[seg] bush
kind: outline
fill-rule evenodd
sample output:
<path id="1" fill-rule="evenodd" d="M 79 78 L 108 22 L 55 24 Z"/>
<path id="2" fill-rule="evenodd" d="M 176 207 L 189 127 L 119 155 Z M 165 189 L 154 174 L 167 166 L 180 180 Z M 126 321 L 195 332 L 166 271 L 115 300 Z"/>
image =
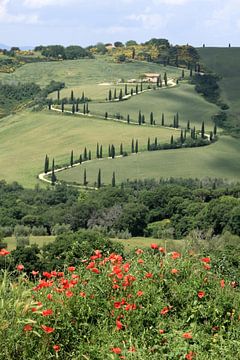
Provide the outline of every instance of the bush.
<path id="1" fill-rule="evenodd" d="M 38 227 L 34 226 L 33 227 L 31 231 L 31 234 L 34 236 L 44 236 L 48 235 L 47 229 L 45 227 L 41 226 Z"/>
<path id="2" fill-rule="evenodd" d="M 25 237 L 30 235 L 31 231 L 31 228 L 27 226 L 21 225 L 16 225 L 14 229 L 14 235 L 17 237 L 21 236 Z"/>
<path id="3" fill-rule="evenodd" d="M 71 226 L 68 224 L 57 224 L 53 226 L 51 230 L 51 234 L 54 235 L 59 235 L 63 234 L 67 232 L 70 232 Z"/>
<path id="4" fill-rule="evenodd" d="M 17 247 L 22 247 L 29 246 L 30 244 L 30 242 L 29 237 L 25 236 L 18 236 L 17 235 L 16 240 Z"/>

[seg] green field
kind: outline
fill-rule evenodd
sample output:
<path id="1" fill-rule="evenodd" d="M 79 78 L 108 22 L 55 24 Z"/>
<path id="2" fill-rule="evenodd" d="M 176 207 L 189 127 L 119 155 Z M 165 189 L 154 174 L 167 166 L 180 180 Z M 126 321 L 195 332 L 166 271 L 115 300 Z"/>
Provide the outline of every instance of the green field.
<path id="1" fill-rule="evenodd" d="M 139 149 L 146 148 L 148 136 L 153 140 L 156 136 L 162 141 L 169 141 L 172 134 L 177 138 L 179 135 L 179 131 L 168 129 L 129 125 L 115 122 L 77 116 L 69 116 L 47 111 L 37 112 L 26 111 L 13 116 L 3 118 L 0 122 L 0 178 L 4 179 L 10 182 L 15 180 L 26 186 L 34 186 L 36 183 L 36 177 L 43 169 L 45 155 L 48 154 L 50 158 L 55 157 L 55 164 L 62 164 L 70 161 L 70 153 L 73 149 L 76 159 L 83 151 L 85 146 L 92 151 L 92 156 L 95 157 L 97 141 L 103 145 L 103 152 L 106 156 L 108 149 L 108 145 L 114 143 L 117 153 L 121 142 L 123 143 L 124 150 L 130 151 L 131 142 L 133 137 L 139 139 Z"/>
<path id="2" fill-rule="evenodd" d="M 29 241 L 30 239 L 30 245 L 36 244 L 40 246 L 41 247 L 50 243 L 54 241 L 56 237 L 54 236 L 30 236 Z M 13 236 L 11 237 L 4 238 L 3 242 L 7 243 L 7 249 L 10 251 L 14 250 L 16 247 L 16 238 Z"/>
<path id="3" fill-rule="evenodd" d="M 19 68 L 13 74 L 8 74 L 0 73 L 0 81 L 30 82 L 32 81 L 37 83 L 42 86 L 47 85 L 52 80 L 65 82 L 66 86 L 68 87 L 116 81 L 121 78 L 125 80 L 134 78 L 138 79 L 140 75 L 149 72 L 167 73 L 169 77 L 177 77 L 181 75 L 181 69 L 169 66 L 167 67 L 160 65 L 147 62 L 138 62 L 119 64 L 112 62 L 110 57 L 99 56 L 95 59 L 89 60 L 90 59 L 61 61 L 35 63 L 27 64 Z"/>
<path id="4" fill-rule="evenodd" d="M 129 156 L 124 158 L 96 160 L 71 169 L 60 172 L 57 176 L 59 180 L 70 182 L 82 183 L 84 168 L 87 168 L 87 179 L 90 185 L 97 181 L 97 174 L 100 167 L 102 174 L 102 181 L 105 185 L 111 183 L 112 174 L 115 170 L 117 183 L 127 180 L 153 178 L 159 179 L 162 177 L 182 177 L 187 178 L 194 177 L 199 178 L 214 177 L 239 180 L 240 176 L 240 144 L 238 140 L 230 137 L 224 136 L 216 143 L 206 147 L 199 148 L 170 150 L 151 152 L 147 152 Z"/>
<path id="5" fill-rule="evenodd" d="M 184 241 L 182 240 L 163 240 L 151 238 L 139 237 L 133 237 L 129 239 L 110 239 L 114 242 L 117 242 L 123 245 L 126 252 L 129 252 L 134 250 L 137 248 L 150 248 L 151 243 L 155 243 L 160 246 L 165 248 L 167 252 L 172 251 L 181 251 L 184 245 Z"/>
<path id="6" fill-rule="evenodd" d="M 203 62 L 205 63 L 210 70 L 216 73 L 222 77 L 219 83 L 221 90 L 221 96 L 223 99 L 230 107 L 229 111 L 234 115 L 231 120 L 235 124 L 239 126 L 240 122 L 240 99 L 239 95 L 240 91 L 240 47 L 236 48 L 202 48 L 198 50 Z"/>

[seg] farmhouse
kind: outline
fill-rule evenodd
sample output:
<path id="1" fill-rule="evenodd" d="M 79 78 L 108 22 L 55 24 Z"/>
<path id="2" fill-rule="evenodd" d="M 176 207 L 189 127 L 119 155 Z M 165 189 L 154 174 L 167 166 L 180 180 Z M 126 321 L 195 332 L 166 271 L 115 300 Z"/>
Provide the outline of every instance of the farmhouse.
<path id="1" fill-rule="evenodd" d="M 145 82 L 149 82 L 156 83 L 158 80 L 160 76 L 160 74 L 156 73 L 146 73 L 145 72 L 143 81 Z"/>

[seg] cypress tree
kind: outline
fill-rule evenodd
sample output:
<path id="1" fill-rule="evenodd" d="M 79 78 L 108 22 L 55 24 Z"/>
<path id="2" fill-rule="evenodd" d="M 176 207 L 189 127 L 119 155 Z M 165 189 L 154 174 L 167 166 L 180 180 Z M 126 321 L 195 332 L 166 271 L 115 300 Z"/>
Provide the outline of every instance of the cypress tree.
<path id="1" fill-rule="evenodd" d="M 177 111 L 176 118 L 176 127 L 179 128 L 179 114 Z"/>
<path id="2" fill-rule="evenodd" d="M 186 140 L 187 136 L 187 130 L 185 128 L 184 133 L 184 142 Z"/>
<path id="3" fill-rule="evenodd" d="M 214 137 L 217 135 L 217 127 L 215 123 L 213 131 Z"/>
<path id="4" fill-rule="evenodd" d="M 155 119 L 153 122 L 153 125 L 156 125 Z"/>
<path id="5" fill-rule="evenodd" d="M 201 138 L 204 139 L 205 135 L 205 126 L 204 122 L 202 122 L 201 133 Z"/>
<path id="6" fill-rule="evenodd" d="M 103 153 L 102 144 L 100 147 L 99 157 L 102 158 L 103 157 Z"/>
<path id="7" fill-rule="evenodd" d="M 91 160 L 91 150 L 89 150 L 88 156 L 88 160 Z"/>
<path id="8" fill-rule="evenodd" d="M 100 168 L 98 172 L 97 183 L 97 188 L 100 188 L 102 184 L 101 181 L 101 170 Z"/>
<path id="9" fill-rule="evenodd" d="M 84 172 L 83 181 L 83 185 L 86 186 L 87 186 L 87 175 L 86 168 L 84 168 Z"/>
<path id="10" fill-rule="evenodd" d="M 89 114 L 90 111 L 89 110 L 88 103 L 86 103 L 86 114 Z"/>
<path id="11" fill-rule="evenodd" d="M 115 147 L 113 144 L 111 147 L 111 156 L 113 160 L 115 157 Z"/>
<path id="12" fill-rule="evenodd" d="M 64 102 L 62 101 L 61 106 L 62 114 L 64 111 Z"/>
<path id="13" fill-rule="evenodd" d="M 137 155 L 138 151 L 138 140 L 136 140 L 135 147 L 135 152 Z"/>
<path id="14" fill-rule="evenodd" d="M 136 94 L 138 94 L 138 85 L 136 85 Z"/>
<path id="15" fill-rule="evenodd" d="M 145 115 L 143 113 L 141 121 L 143 123 L 141 124 L 145 124 Z"/>
<path id="16" fill-rule="evenodd" d="M 57 99 L 59 105 L 60 103 L 60 90 L 57 90 Z"/>
<path id="17" fill-rule="evenodd" d="M 120 147 L 120 154 L 122 157 L 123 153 L 123 146 L 121 142 Z"/>
<path id="18" fill-rule="evenodd" d="M 134 139 L 132 139 L 131 150 L 132 153 L 134 153 Z"/>
<path id="19" fill-rule="evenodd" d="M 140 90 L 142 93 L 143 89 L 143 85 L 141 80 L 140 86 Z"/>
<path id="20" fill-rule="evenodd" d="M 150 150 L 150 138 L 148 138 L 147 149 L 149 152 Z"/>
<path id="21" fill-rule="evenodd" d="M 158 143 L 157 137 L 155 137 L 154 145 L 155 149 L 157 149 Z"/>
<path id="22" fill-rule="evenodd" d="M 111 155 L 111 148 L 109 144 L 108 151 L 108 156 L 110 159 Z"/>
<path id="23" fill-rule="evenodd" d="M 80 153 L 79 159 L 79 163 L 82 164 L 82 155 Z"/>
<path id="24" fill-rule="evenodd" d="M 181 130 L 180 141 L 182 145 L 184 141 L 183 130 Z"/>
<path id="25" fill-rule="evenodd" d="M 190 130 L 190 121 L 188 119 L 187 126 L 187 130 Z"/>
<path id="26" fill-rule="evenodd" d="M 170 143 L 172 146 L 174 141 L 173 138 L 173 134 L 171 137 Z"/>
<path id="27" fill-rule="evenodd" d="M 162 88 L 162 84 L 163 85 L 161 76 L 160 74 L 159 84 L 160 88 Z"/>
<path id="28" fill-rule="evenodd" d="M 111 88 L 109 91 L 108 100 L 111 101 L 112 99 L 112 93 Z"/>
<path id="29" fill-rule="evenodd" d="M 117 98 L 116 87 L 114 90 L 114 99 L 116 99 Z"/>
<path id="30" fill-rule="evenodd" d="M 133 96 L 134 92 L 132 87 L 131 90 L 131 96 Z"/>
<path id="31" fill-rule="evenodd" d="M 81 102 L 85 102 L 85 95 L 83 91 L 82 93 Z"/>
<path id="32" fill-rule="evenodd" d="M 165 71 L 164 78 L 165 85 L 167 88 L 168 83 L 167 74 Z"/>
<path id="33" fill-rule="evenodd" d="M 165 123 L 165 116 L 163 112 L 162 114 L 162 120 L 161 123 L 163 127 Z"/>
<path id="34" fill-rule="evenodd" d="M 128 95 L 128 88 L 126 83 L 125 88 L 125 95 Z"/>
<path id="35" fill-rule="evenodd" d="M 153 125 L 154 118 L 153 117 L 153 112 L 151 112 L 150 115 L 150 124 Z"/>
<path id="36" fill-rule="evenodd" d="M 72 89 L 71 94 L 70 98 L 72 102 L 74 99 L 74 94 Z"/>
<path id="37" fill-rule="evenodd" d="M 54 158 L 52 162 L 52 167 L 51 180 L 51 184 L 54 185 L 55 185 L 57 179 L 55 173 L 55 163 Z"/>
<path id="38" fill-rule="evenodd" d="M 75 112 L 75 104 L 73 102 L 72 107 L 72 114 L 76 113 Z"/>
<path id="39" fill-rule="evenodd" d="M 191 66 L 190 71 L 190 77 L 194 76 L 193 75 L 193 70 Z"/>
<path id="40" fill-rule="evenodd" d="M 70 166 L 72 167 L 74 162 L 73 155 L 73 150 L 71 151 L 70 160 Z"/>
<path id="41" fill-rule="evenodd" d="M 141 111 L 139 111 L 138 122 L 138 123 L 140 126 L 142 122 L 142 118 Z"/>
<path id="42" fill-rule="evenodd" d="M 174 115 L 173 123 L 173 127 L 176 128 L 176 116 Z"/>
<path id="43" fill-rule="evenodd" d="M 119 101 L 121 101 L 123 97 L 122 89 L 120 89 L 119 96 Z"/>
<path id="44" fill-rule="evenodd" d="M 48 109 L 51 110 L 52 106 L 52 99 L 49 99 L 48 104 Z"/>
<path id="45" fill-rule="evenodd" d="M 115 172 L 113 172 L 112 179 L 112 187 L 115 187 L 116 185 L 116 181 Z"/>
<path id="46" fill-rule="evenodd" d="M 127 122 L 129 125 L 130 121 L 130 115 L 128 113 L 127 118 Z"/>
<path id="47" fill-rule="evenodd" d="M 108 117 L 108 112 L 105 112 L 105 119 L 109 118 Z"/>
<path id="48" fill-rule="evenodd" d="M 182 71 L 182 78 L 186 77 L 185 76 L 185 73 L 183 69 Z"/>
<path id="49" fill-rule="evenodd" d="M 88 160 L 87 153 L 87 149 L 85 146 L 84 151 L 83 160 L 86 161 Z"/>
<path id="50" fill-rule="evenodd" d="M 83 110 L 83 114 L 86 114 L 86 106 L 84 102 Z"/>
<path id="51" fill-rule="evenodd" d="M 47 154 L 45 157 L 44 169 L 45 175 L 49 170 L 49 159 Z"/>
<path id="52" fill-rule="evenodd" d="M 210 138 L 209 138 L 211 142 L 213 139 L 213 133 L 214 132 L 210 131 Z"/>
<path id="53" fill-rule="evenodd" d="M 99 151 L 99 144 L 97 142 L 96 156 L 98 160 L 100 156 Z"/>
<path id="54" fill-rule="evenodd" d="M 76 104 L 76 112 L 79 112 L 79 99 L 77 99 Z"/>

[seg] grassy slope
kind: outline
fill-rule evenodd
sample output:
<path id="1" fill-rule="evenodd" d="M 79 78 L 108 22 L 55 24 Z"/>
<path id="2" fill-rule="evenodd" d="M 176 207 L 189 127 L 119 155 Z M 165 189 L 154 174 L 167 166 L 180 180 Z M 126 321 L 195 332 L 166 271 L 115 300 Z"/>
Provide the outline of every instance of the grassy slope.
<path id="1" fill-rule="evenodd" d="M 171 134 L 175 134 L 176 131 L 166 129 L 134 126 L 108 121 L 85 118 L 77 116 L 68 116 L 46 111 L 41 113 L 25 112 L 2 119 L 0 123 L 0 134 L 1 138 L 0 147 L 0 178 L 4 178 L 8 181 L 17 181 L 26 186 L 33 186 L 36 182 L 36 175 L 42 171 L 44 159 L 46 153 L 51 157 L 55 157 L 55 162 L 61 164 L 70 160 L 70 153 L 73 148 L 77 158 L 79 158 L 79 154 L 83 152 L 85 146 L 92 151 L 93 158 L 95 155 L 97 141 L 101 143 L 105 154 L 107 153 L 108 145 L 114 143 L 118 152 L 121 141 L 127 151 L 130 148 L 132 137 L 139 138 L 139 148 L 147 145 L 147 139 L 149 135 L 152 139 L 156 136 L 162 140 L 169 141 Z"/>
<path id="2" fill-rule="evenodd" d="M 239 96 L 240 88 L 240 64 L 239 60 L 240 56 L 240 48 L 202 48 L 198 50 L 200 55 L 203 61 L 209 69 L 222 76 L 220 83 L 221 91 L 221 95 L 230 107 L 230 111 L 235 115 L 235 123 L 240 123 L 240 100 Z"/>
<path id="3" fill-rule="evenodd" d="M 228 137 L 221 137 L 217 143 L 203 148 L 183 149 L 162 151 L 152 152 L 148 152 L 123 158 L 119 158 L 114 160 L 95 160 L 90 163 L 62 172 L 58 174 L 58 179 L 68 181 L 83 182 L 83 168 L 87 167 L 87 175 L 89 183 L 96 182 L 98 169 L 101 168 L 102 172 L 102 181 L 106 184 L 111 182 L 112 174 L 114 170 L 116 173 L 116 181 L 120 182 L 127 179 L 141 179 L 148 178 L 173 177 L 197 177 L 201 178 L 208 177 L 218 177 L 232 179 L 240 179 L 240 145 L 238 140 Z"/>
<path id="4" fill-rule="evenodd" d="M 181 251 L 184 245 L 184 241 L 182 239 L 181 241 L 177 240 L 163 240 L 151 238 L 137 237 L 132 237 L 134 238 L 126 239 L 112 239 L 112 241 L 117 242 L 123 245 L 126 252 L 129 252 L 137 248 L 143 248 L 147 247 L 148 248 L 153 243 L 155 243 L 165 248 L 167 252 L 172 251 Z"/>
<path id="5" fill-rule="evenodd" d="M 54 241 L 55 240 L 55 236 L 30 236 L 30 245 L 35 244 L 39 245 L 40 247 Z M 10 251 L 14 250 L 16 247 L 16 239 L 13 235 L 13 237 L 8 237 L 4 239 L 4 243 L 5 241 L 7 244 L 7 249 Z"/>

